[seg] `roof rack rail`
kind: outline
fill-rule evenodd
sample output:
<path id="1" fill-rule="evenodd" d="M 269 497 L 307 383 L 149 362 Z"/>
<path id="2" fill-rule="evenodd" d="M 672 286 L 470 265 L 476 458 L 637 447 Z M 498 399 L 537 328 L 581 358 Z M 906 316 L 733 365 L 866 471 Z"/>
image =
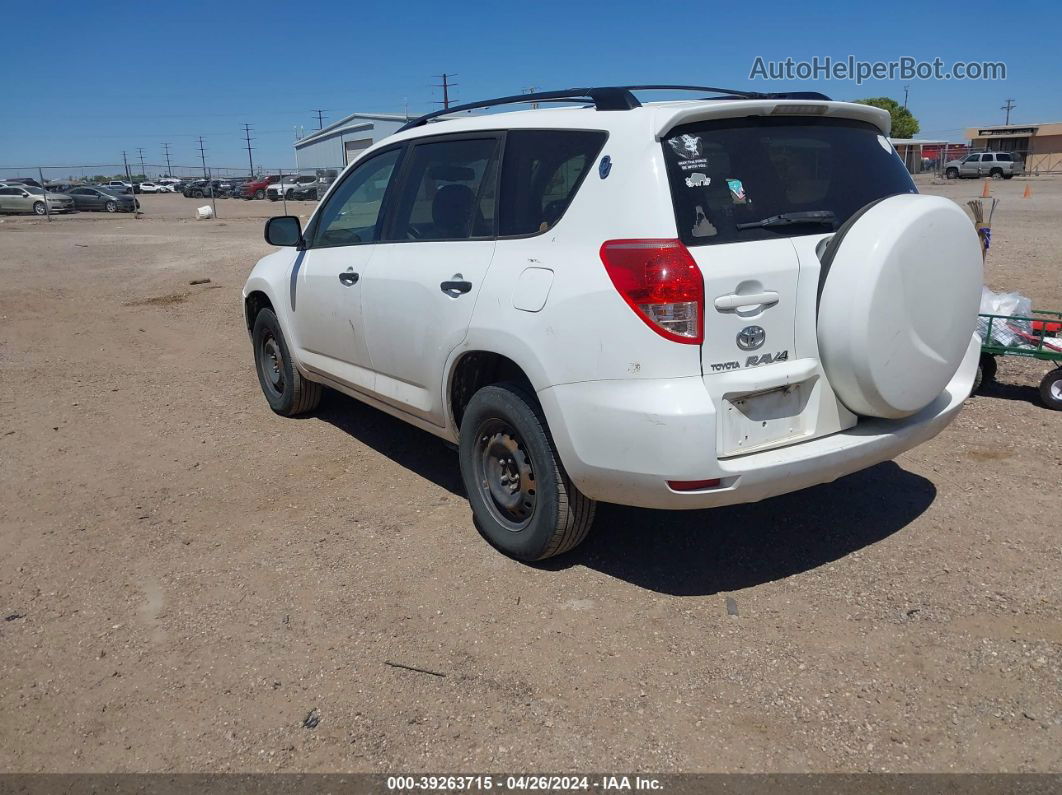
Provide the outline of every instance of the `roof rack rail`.
<path id="1" fill-rule="evenodd" d="M 601 111 L 622 111 L 641 107 L 641 103 L 632 92 L 650 90 L 705 92 L 721 95 L 712 99 L 791 99 L 830 100 L 827 96 L 817 92 L 781 92 L 765 93 L 705 86 L 671 85 L 652 85 L 583 87 L 560 90 L 519 94 L 453 106 L 428 113 L 410 121 L 401 128 L 398 132 L 421 126 L 434 119 L 459 113 L 501 105 L 574 100 L 581 100 L 593 102 L 595 109 Z"/>

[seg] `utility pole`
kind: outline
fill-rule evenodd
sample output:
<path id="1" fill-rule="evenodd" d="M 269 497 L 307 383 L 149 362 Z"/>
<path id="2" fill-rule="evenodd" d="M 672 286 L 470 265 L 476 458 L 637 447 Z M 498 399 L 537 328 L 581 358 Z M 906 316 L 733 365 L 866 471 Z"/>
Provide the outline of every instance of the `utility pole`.
<path id="1" fill-rule="evenodd" d="M 127 154 L 124 149 L 122 153 L 124 167 L 127 180 L 132 187 L 133 182 L 131 177 L 127 158 Z M 134 211 L 134 217 L 138 219 L 140 214 L 139 208 L 139 204 L 135 197 L 135 191 L 131 187 L 130 189 L 133 195 Z"/>
<path id="2" fill-rule="evenodd" d="M 524 93 L 531 94 L 535 93 L 539 88 L 536 86 L 530 86 L 524 89 Z M 533 110 L 539 108 L 539 103 L 535 102 L 531 102 L 529 107 Z M 906 108 L 906 101 L 905 106 Z"/>
<path id="3" fill-rule="evenodd" d="M 457 86 L 458 84 L 450 80 L 458 75 L 443 73 L 441 76 L 442 83 L 435 86 L 443 89 L 443 98 L 442 102 L 437 102 L 434 104 L 442 104 L 444 109 L 448 109 L 450 105 L 449 89 Z"/>
<path id="4" fill-rule="evenodd" d="M 903 105 L 904 109 L 908 109 L 908 99 L 910 87 L 910 84 L 905 84 L 904 87 L 904 101 Z"/>
<path id="5" fill-rule="evenodd" d="M 164 151 L 164 155 L 167 165 L 167 176 L 172 177 L 172 168 L 170 158 L 169 143 L 163 143 Z"/>
<path id="6" fill-rule="evenodd" d="M 323 129 L 323 114 L 328 109 L 314 109 L 312 112 L 317 114 L 318 120 L 318 130 Z"/>
<path id="7" fill-rule="evenodd" d="M 198 140 L 199 146 L 199 150 L 201 154 L 201 161 L 203 170 L 204 178 L 208 178 L 208 172 L 207 167 L 205 161 L 205 153 L 204 144 L 202 136 L 199 136 Z"/>
<path id="8" fill-rule="evenodd" d="M 144 162 L 143 151 L 143 147 L 137 147 L 141 166 L 141 171 L 140 173 L 142 177 L 147 178 L 146 169 Z"/>
<path id="9" fill-rule="evenodd" d="M 1000 108 L 1005 111 L 1005 125 L 1009 125 L 1009 120 L 1011 111 L 1016 107 L 1014 99 L 1010 98 L 1005 100 L 1005 104 Z"/>
<path id="10" fill-rule="evenodd" d="M 252 150 L 251 141 L 253 140 L 250 135 L 251 129 L 249 124 L 245 123 L 244 126 L 246 146 L 249 159 L 249 173 L 252 177 L 254 173 Z"/>

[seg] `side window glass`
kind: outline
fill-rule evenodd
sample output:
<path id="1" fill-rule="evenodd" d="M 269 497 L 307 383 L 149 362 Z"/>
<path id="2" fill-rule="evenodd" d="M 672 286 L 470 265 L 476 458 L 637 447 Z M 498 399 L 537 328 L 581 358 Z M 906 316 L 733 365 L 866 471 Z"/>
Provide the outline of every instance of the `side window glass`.
<path id="1" fill-rule="evenodd" d="M 595 131 L 532 130 L 517 130 L 508 132 L 502 173 L 499 230 L 500 236 L 529 235 L 547 231 L 560 220 L 601 150 L 607 137 L 607 133 Z"/>
<path id="2" fill-rule="evenodd" d="M 384 197 L 400 154 L 399 148 L 377 155 L 355 168 L 330 196 L 326 205 L 321 209 L 312 244 L 312 248 L 343 246 L 372 242 L 379 240 L 380 213 Z"/>
<path id="3" fill-rule="evenodd" d="M 492 236 L 494 225 L 494 196 L 496 192 L 498 139 L 492 138 L 440 141 L 415 145 L 410 155 L 409 167 L 396 197 L 394 219 L 389 225 L 389 238 L 396 240 L 456 240 Z"/>
<path id="4" fill-rule="evenodd" d="M 993 159 L 993 155 L 989 154 L 984 154 L 982 157 L 982 161 L 985 162 L 991 162 Z"/>

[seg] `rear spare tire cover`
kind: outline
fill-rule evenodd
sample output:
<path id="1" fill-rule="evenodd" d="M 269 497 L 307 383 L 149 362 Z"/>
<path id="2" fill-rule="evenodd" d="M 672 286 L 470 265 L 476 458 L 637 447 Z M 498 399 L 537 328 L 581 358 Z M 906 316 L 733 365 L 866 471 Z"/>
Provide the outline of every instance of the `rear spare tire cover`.
<path id="1" fill-rule="evenodd" d="M 980 242 L 970 219 L 956 203 L 940 197 L 905 194 L 882 199 L 860 215 L 836 242 L 821 292 L 817 332 L 821 362 L 833 390 L 848 409 L 861 416 L 900 418 L 914 414 L 932 402 L 954 376 L 970 344 L 979 307 L 983 275 Z"/>

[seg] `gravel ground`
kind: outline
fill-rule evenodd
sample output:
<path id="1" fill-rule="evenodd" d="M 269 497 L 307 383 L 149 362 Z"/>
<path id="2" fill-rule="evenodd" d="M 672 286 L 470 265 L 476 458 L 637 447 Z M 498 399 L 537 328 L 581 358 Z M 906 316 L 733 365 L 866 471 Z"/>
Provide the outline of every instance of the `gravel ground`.
<path id="1" fill-rule="evenodd" d="M 1035 395 L 1043 364 L 1004 360 L 998 378 L 940 437 L 896 460 L 825 486 L 751 506 L 671 514 L 602 505 L 590 541 L 572 554 L 542 566 L 520 565 L 497 554 L 475 533 L 461 488 L 455 452 L 426 434 L 335 393 L 309 418 L 288 421 L 271 414 L 258 390 L 238 294 L 252 263 L 267 251 L 260 219 L 281 209 L 266 202 L 218 201 L 219 221 L 191 221 L 196 199 L 143 196 L 144 218 L 85 213 L 48 221 L 7 215 L 0 224 L 0 618 L 0 769 L 8 771 L 804 771 L 1056 771 L 1062 769 L 1062 556 L 1058 533 L 1062 486 L 1062 414 L 1043 409 Z M 1062 307 L 1062 179 L 1039 178 L 1023 200 L 1024 179 L 991 184 L 1000 197 L 986 279 L 993 288 L 1020 289 L 1042 307 Z M 980 194 L 980 182 L 921 186 L 960 201 Z"/>

